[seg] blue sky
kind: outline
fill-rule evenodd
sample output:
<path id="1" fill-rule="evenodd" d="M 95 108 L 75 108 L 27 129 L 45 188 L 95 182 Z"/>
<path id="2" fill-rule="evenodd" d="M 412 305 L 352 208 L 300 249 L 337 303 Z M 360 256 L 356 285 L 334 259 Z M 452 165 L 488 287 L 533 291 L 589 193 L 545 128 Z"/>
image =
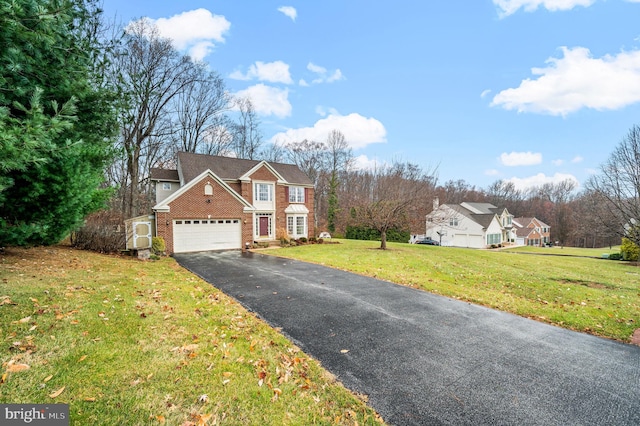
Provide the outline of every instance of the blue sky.
<path id="1" fill-rule="evenodd" d="M 266 141 L 326 140 L 332 129 L 341 130 L 362 167 L 399 160 L 413 162 L 429 170 L 437 167 L 439 182 L 462 179 L 483 189 L 498 179 L 512 180 L 519 188 L 570 178 L 582 185 L 640 119 L 640 0 L 460 0 L 383 2 L 355 0 L 296 1 L 188 0 L 177 1 L 125 0 L 104 0 L 105 13 L 125 23 L 145 16 L 155 21 L 162 34 L 173 39 L 177 48 L 209 63 L 224 79 L 230 92 L 250 97 L 260 117 L 263 136 Z"/>

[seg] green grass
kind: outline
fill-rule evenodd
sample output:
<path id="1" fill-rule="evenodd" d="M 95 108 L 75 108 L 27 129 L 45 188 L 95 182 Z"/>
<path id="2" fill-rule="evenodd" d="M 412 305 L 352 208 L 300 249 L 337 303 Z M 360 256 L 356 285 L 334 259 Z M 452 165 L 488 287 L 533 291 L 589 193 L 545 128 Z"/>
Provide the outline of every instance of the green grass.
<path id="1" fill-rule="evenodd" d="M 620 253 L 620 245 L 616 246 L 601 248 L 587 248 L 565 247 L 553 246 L 555 247 L 536 247 L 522 246 L 502 249 L 514 253 L 529 253 L 547 255 L 572 256 L 603 258 L 604 255 L 608 255 L 616 253 Z"/>
<path id="2" fill-rule="evenodd" d="M 73 250 L 65 247 L 28 249 L 11 249 L 0 256 L 0 323 L 2 372 L 0 403 L 70 403 L 71 425 L 178 425 L 217 424 L 241 425 L 376 424 L 382 421 L 365 403 L 342 386 L 313 359 L 303 353 L 280 334 L 213 287 L 181 268 L 170 258 L 149 262 Z"/>
<path id="3" fill-rule="evenodd" d="M 378 250 L 380 242 L 339 240 L 340 244 L 327 244 L 309 245 L 273 250 L 270 254 L 313 262 L 421 289 L 427 291 L 513 313 L 567 328 L 628 342 L 636 328 L 640 328 L 640 268 L 626 262 L 581 257 L 559 256 L 542 256 L 510 252 L 506 250 L 480 250 L 391 243 L 387 251 Z M 589 250 L 584 252 L 557 248 L 572 253 L 594 253 Z M 551 249 L 541 249 L 540 253 L 551 253 Z M 595 250 L 603 254 L 608 250 Z"/>

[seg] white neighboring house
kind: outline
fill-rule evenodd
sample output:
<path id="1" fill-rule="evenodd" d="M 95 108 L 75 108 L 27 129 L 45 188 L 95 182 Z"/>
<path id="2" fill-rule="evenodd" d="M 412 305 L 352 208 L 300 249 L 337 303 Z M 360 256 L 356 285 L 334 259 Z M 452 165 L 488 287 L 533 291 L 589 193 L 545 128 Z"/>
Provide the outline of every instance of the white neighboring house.
<path id="1" fill-rule="evenodd" d="M 511 244 L 515 242 L 516 236 L 512 223 L 513 217 L 506 208 L 499 208 L 489 203 L 474 203 L 464 202 L 460 204 L 447 204 L 439 205 L 439 201 L 435 198 L 432 212 L 426 216 L 426 236 L 440 242 L 442 246 L 477 248 L 485 248 L 493 246 Z"/>

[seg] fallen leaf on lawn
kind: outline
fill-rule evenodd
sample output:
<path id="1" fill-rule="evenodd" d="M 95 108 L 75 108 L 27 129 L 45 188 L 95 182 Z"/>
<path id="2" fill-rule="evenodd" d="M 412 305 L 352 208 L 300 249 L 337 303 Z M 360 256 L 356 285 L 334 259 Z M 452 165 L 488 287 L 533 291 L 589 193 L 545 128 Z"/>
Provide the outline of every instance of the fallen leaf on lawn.
<path id="1" fill-rule="evenodd" d="M 51 398 L 55 398 L 59 396 L 65 390 L 66 386 L 64 386 L 62 387 L 48 396 Z"/>
<path id="2" fill-rule="evenodd" d="M 9 296 L 3 296 L 1 297 L 0 298 L 0 305 L 9 304 L 13 305 L 17 305 L 16 303 L 12 302 Z"/>
<path id="3" fill-rule="evenodd" d="M 84 361 L 87 357 L 87 355 L 83 355 L 83 357 L 82 355 L 78 361 L 79 362 L 80 362 Z"/>
<path id="4" fill-rule="evenodd" d="M 203 403 L 205 403 L 209 401 L 209 398 L 207 394 L 203 394 L 198 398 L 198 402 Z"/>
<path id="5" fill-rule="evenodd" d="M 96 398 L 94 397 L 88 397 L 84 398 L 84 401 L 87 402 L 95 402 L 96 400 Z"/>
<path id="6" fill-rule="evenodd" d="M 5 373 L 3 373 L 0 379 L 0 384 L 1 384 L 5 383 L 7 378 L 8 374 L 6 371 Z"/>
<path id="7" fill-rule="evenodd" d="M 277 400 L 282 393 L 282 390 L 278 388 L 273 388 L 274 395 L 272 399 L 272 401 L 273 401 Z"/>
<path id="8" fill-rule="evenodd" d="M 165 422 L 165 417 L 161 415 L 155 415 L 156 419 L 160 424 L 164 424 Z"/>
<path id="9" fill-rule="evenodd" d="M 34 331 L 37 327 L 37 325 L 33 325 L 29 330 L 30 331 Z"/>
<path id="10" fill-rule="evenodd" d="M 225 385 L 229 383 L 231 381 L 228 379 L 224 380 L 223 380 L 222 384 Z"/>
<path id="11" fill-rule="evenodd" d="M 15 323 L 27 323 L 31 320 L 31 316 L 27 316 L 17 321 L 12 322 Z"/>
<path id="12" fill-rule="evenodd" d="M 46 383 L 47 382 L 53 378 L 53 375 L 50 375 L 46 377 L 46 379 L 45 377 L 43 381 Z"/>
<path id="13" fill-rule="evenodd" d="M 340 352 L 344 354 L 349 352 L 349 350 L 347 349 L 342 349 Z"/>
<path id="14" fill-rule="evenodd" d="M 209 420 L 213 415 L 211 414 L 201 414 L 203 415 L 198 415 L 198 421 L 197 425 L 199 426 L 203 426 L 206 425 Z"/>
<path id="15" fill-rule="evenodd" d="M 13 363 L 7 366 L 7 372 L 13 373 L 27 370 L 31 367 L 30 366 L 26 364 L 17 364 Z"/>
<path id="16" fill-rule="evenodd" d="M 233 375 L 233 373 L 231 372 L 223 372 L 223 376 L 225 377 L 229 377 Z"/>

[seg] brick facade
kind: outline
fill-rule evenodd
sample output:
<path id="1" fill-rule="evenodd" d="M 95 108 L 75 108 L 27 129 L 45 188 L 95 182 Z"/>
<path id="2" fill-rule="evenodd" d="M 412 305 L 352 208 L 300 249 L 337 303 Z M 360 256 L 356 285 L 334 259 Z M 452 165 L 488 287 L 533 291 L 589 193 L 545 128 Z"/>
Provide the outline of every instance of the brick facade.
<path id="1" fill-rule="evenodd" d="M 271 239 L 275 240 L 277 236 L 276 231 L 287 228 L 287 215 L 285 211 L 290 204 L 288 198 L 288 190 L 289 184 L 277 183 L 279 179 L 268 167 L 262 166 L 256 170 L 246 179 L 234 181 L 225 181 L 227 188 L 211 175 L 205 175 L 196 182 L 189 183 L 190 187 L 183 192 L 167 200 L 168 212 L 160 208 L 156 212 L 156 235 L 165 239 L 166 252 L 170 254 L 174 252 L 174 239 L 173 230 L 175 220 L 211 219 L 238 219 L 240 223 L 242 236 L 242 249 L 245 250 L 247 245 L 253 245 L 255 220 L 253 208 L 254 202 L 254 181 L 273 183 L 274 193 L 274 210 L 265 211 L 273 218 Z M 305 187 L 305 206 L 309 212 L 307 216 L 307 233 L 310 238 L 315 236 L 313 202 L 314 197 L 313 188 Z M 207 195 L 206 189 L 207 185 L 213 191 Z M 237 196 L 241 196 L 247 203 L 243 203 Z M 229 188 L 237 194 L 229 192 Z M 301 186 L 295 184 L 291 186 Z"/>

